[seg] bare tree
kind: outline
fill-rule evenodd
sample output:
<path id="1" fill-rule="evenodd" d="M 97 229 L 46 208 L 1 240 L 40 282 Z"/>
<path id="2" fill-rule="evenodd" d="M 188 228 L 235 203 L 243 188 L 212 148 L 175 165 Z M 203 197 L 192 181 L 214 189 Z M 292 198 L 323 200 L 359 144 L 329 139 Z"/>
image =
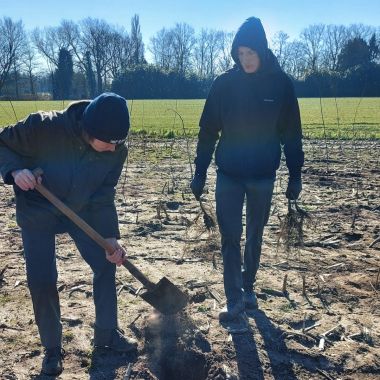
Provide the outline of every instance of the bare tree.
<path id="1" fill-rule="evenodd" d="M 167 70 L 174 70 L 181 73 L 184 73 L 190 70 L 192 58 L 193 49 L 195 41 L 194 34 L 194 29 L 189 25 L 185 23 L 177 23 L 174 28 L 168 30 L 164 28 L 159 31 L 151 40 L 149 50 L 152 52 L 155 63 L 160 67 Z"/>
<path id="2" fill-rule="evenodd" d="M 218 62 L 219 56 L 222 50 L 223 38 L 223 34 L 221 31 L 202 29 L 200 35 L 195 39 L 195 43 L 193 51 L 193 55 L 194 67 L 198 75 L 202 77 L 214 77 L 216 70 L 217 72 Z"/>
<path id="3" fill-rule="evenodd" d="M 36 56 L 36 50 L 29 39 L 28 38 L 26 48 L 22 58 L 23 71 L 25 72 L 28 78 L 29 82 L 30 93 L 34 96 L 36 95 L 35 80 L 35 73 L 39 66 Z"/>
<path id="4" fill-rule="evenodd" d="M 207 56 L 208 60 L 207 71 L 207 76 L 214 77 L 217 70 L 218 62 L 217 60 L 222 50 L 223 44 L 223 35 L 221 31 L 211 30 L 208 33 L 208 37 Z"/>
<path id="5" fill-rule="evenodd" d="M 287 58 L 284 65 L 284 70 L 289 74 L 296 79 L 300 79 L 304 78 L 306 72 L 307 66 L 307 62 L 305 58 L 305 51 L 304 44 L 299 41 L 294 41 L 287 44 L 285 54 Z"/>
<path id="6" fill-rule="evenodd" d="M 89 50 L 89 46 L 95 46 L 100 40 L 99 35 L 95 38 L 95 31 L 98 27 L 105 32 L 105 36 L 109 39 L 105 42 L 103 39 L 103 48 L 98 50 L 97 58 L 102 49 L 103 61 L 107 63 L 102 67 L 103 71 L 101 75 L 103 82 L 116 77 L 131 61 L 132 50 L 130 44 L 130 39 L 127 32 L 122 28 L 116 28 L 101 21 L 97 26 L 95 20 L 82 22 L 87 23 L 87 28 L 80 28 L 79 25 L 69 20 L 63 20 L 58 28 L 58 32 L 69 48 L 69 50 L 75 60 L 75 66 L 87 77 L 88 90 L 91 97 L 95 95 L 96 91 L 93 87 L 93 77 L 94 73 L 92 69 L 93 64 L 96 67 L 94 52 L 98 49 Z M 89 35 L 84 35 L 90 31 Z M 91 35 L 93 39 L 91 44 Z"/>
<path id="7" fill-rule="evenodd" d="M 109 24 L 103 20 L 90 18 L 86 18 L 80 22 L 81 28 L 81 43 L 83 47 L 83 50 L 90 53 L 91 59 L 94 65 L 97 85 L 97 93 L 103 92 L 103 88 L 106 81 L 109 60 L 108 47 L 112 32 Z"/>
<path id="8" fill-rule="evenodd" d="M 194 30 L 191 26 L 186 23 L 177 23 L 172 30 L 173 38 L 173 53 L 175 64 L 175 68 L 177 72 L 184 73 L 191 69 L 191 60 L 192 52 L 195 41 L 194 34 Z"/>
<path id="9" fill-rule="evenodd" d="M 307 61 L 307 71 L 312 72 L 318 71 L 322 54 L 323 39 L 324 37 L 325 25 L 321 24 L 312 25 L 304 29 L 301 33 L 300 37 L 304 47 L 305 57 Z"/>
<path id="10" fill-rule="evenodd" d="M 154 62 L 157 66 L 165 70 L 169 70 L 174 68 L 174 54 L 173 35 L 172 31 L 163 28 L 153 36 L 150 41 L 149 51 L 152 53 Z"/>
<path id="11" fill-rule="evenodd" d="M 368 42 L 372 35 L 376 32 L 376 28 L 375 28 L 371 26 L 360 24 L 352 24 L 347 28 L 349 35 L 348 39 L 361 38 L 365 41 Z"/>
<path id="12" fill-rule="evenodd" d="M 322 61 L 322 67 L 327 70 L 336 71 L 338 62 L 338 57 L 342 50 L 342 49 L 348 40 L 349 35 L 346 27 L 342 25 L 326 25 L 326 31 L 324 41 L 324 45 Z"/>
<path id="13" fill-rule="evenodd" d="M 231 54 L 231 49 L 234 36 L 234 32 L 222 32 L 221 39 L 221 50 L 219 59 L 218 63 L 219 69 L 219 71 L 225 71 L 229 69 L 233 66 L 233 60 Z"/>
<path id="14" fill-rule="evenodd" d="M 15 93 L 16 100 L 20 98 L 20 76 L 23 69 L 23 60 L 26 54 L 28 41 L 27 36 L 23 28 L 19 32 L 19 47 L 16 52 L 14 57 L 13 64 L 12 72 L 13 76 L 13 82 Z"/>
<path id="15" fill-rule="evenodd" d="M 111 32 L 110 37 L 108 49 L 109 59 L 109 71 L 112 78 L 117 77 L 119 73 L 125 70 L 129 66 L 132 61 L 133 49 L 131 46 L 131 39 L 126 31 L 122 29 L 116 30 L 116 29 Z"/>
<path id="16" fill-rule="evenodd" d="M 273 51 L 274 54 L 278 60 L 278 61 L 280 65 L 283 69 L 288 58 L 286 54 L 288 51 L 287 47 L 289 36 L 289 35 L 282 31 L 278 31 L 280 32 L 276 32 L 272 39 Z"/>
<path id="17" fill-rule="evenodd" d="M 198 76 L 203 77 L 205 77 L 207 69 L 206 70 L 207 62 L 207 50 L 209 41 L 208 40 L 208 32 L 206 29 L 202 29 L 199 35 L 196 39 L 194 50 L 194 67 Z"/>
<path id="18" fill-rule="evenodd" d="M 62 32 L 59 27 L 47 27 L 42 30 L 36 27 L 32 32 L 31 37 L 33 42 L 41 56 L 45 58 L 50 72 L 53 72 L 57 68 L 58 64 L 58 60 L 59 52 L 62 48 L 69 49 L 69 44 L 65 36 Z"/>
<path id="19" fill-rule="evenodd" d="M 26 34 L 25 34 L 22 22 L 22 20 L 15 22 L 9 17 L 5 17 L 0 20 L 0 92 L 5 83 L 11 70 L 17 70 L 21 53 L 25 43 Z"/>
<path id="20" fill-rule="evenodd" d="M 63 45 L 65 45 L 67 50 L 71 53 L 74 59 L 74 63 L 81 71 L 85 71 L 85 51 L 83 51 L 81 44 L 81 32 L 78 24 L 70 20 L 62 20 L 60 25 L 57 29 L 57 33 L 62 41 Z"/>

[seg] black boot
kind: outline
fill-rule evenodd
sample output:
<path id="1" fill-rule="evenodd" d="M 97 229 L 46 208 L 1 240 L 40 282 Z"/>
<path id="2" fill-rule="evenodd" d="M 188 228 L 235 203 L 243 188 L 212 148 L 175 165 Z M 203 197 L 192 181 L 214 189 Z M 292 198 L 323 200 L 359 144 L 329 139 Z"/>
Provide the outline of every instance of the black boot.
<path id="1" fill-rule="evenodd" d="M 55 347 L 57 348 L 45 349 L 45 355 L 42 363 L 42 367 L 41 371 L 42 373 L 47 375 L 54 376 L 59 375 L 62 371 L 63 369 L 62 362 L 64 355 L 64 350 L 60 347 Z"/>
<path id="2" fill-rule="evenodd" d="M 231 334 L 236 333 L 244 333 L 249 330 L 249 326 L 248 319 L 245 312 L 244 307 L 244 303 L 241 301 L 236 303 L 229 303 L 220 311 L 219 316 L 219 320 L 222 326 Z"/>
<path id="3" fill-rule="evenodd" d="M 108 348 L 120 352 L 129 352 L 137 350 L 137 342 L 135 339 L 124 336 L 122 330 L 118 328 L 112 329 L 102 329 L 95 326 L 94 333 L 94 341 L 93 343 L 94 347 L 103 348 Z"/>
<path id="4" fill-rule="evenodd" d="M 253 310 L 258 309 L 258 303 L 256 295 L 254 291 L 244 291 L 243 296 L 244 303 L 246 310 Z"/>
<path id="5" fill-rule="evenodd" d="M 231 303 L 227 302 L 227 304 L 219 313 L 219 321 L 222 322 L 226 322 L 231 321 L 237 318 L 240 314 L 244 313 L 244 303 L 241 301 L 235 303 Z"/>

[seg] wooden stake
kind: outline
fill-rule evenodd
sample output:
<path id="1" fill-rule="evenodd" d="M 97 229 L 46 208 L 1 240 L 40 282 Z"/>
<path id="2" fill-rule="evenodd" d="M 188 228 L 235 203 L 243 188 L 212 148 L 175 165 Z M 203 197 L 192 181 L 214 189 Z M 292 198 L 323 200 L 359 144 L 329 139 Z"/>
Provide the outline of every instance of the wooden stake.
<path id="1" fill-rule="evenodd" d="M 287 279 L 288 275 L 286 274 L 285 274 L 283 282 L 282 291 L 283 293 L 287 293 Z"/>
<path id="2" fill-rule="evenodd" d="M 302 275 L 302 295 L 306 297 L 307 296 L 306 291 L 306 276 L 304 275 Z"/>

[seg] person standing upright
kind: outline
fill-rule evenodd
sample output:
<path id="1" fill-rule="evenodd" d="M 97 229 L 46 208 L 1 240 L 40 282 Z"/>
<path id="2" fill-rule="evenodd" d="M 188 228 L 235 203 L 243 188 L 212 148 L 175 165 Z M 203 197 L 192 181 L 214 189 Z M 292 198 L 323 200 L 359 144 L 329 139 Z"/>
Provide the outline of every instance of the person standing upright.
<path id="1" fill-rule="evenodd" d="M 269 217 L 275 178 L 280 163 L 282 147 L 285 154 L 289 177 L 286 193 L 288 199 L 297 199 L 302 189 L 301 170 L 304 160 L 304 154 L 302 148 L 302 134 L 299 107 L 291 79 L 282 71 L 274 55 L 268 47 L 266 35 L 260 19 L 251 16 L 241 25 L 234 38 L 231 51 L 235 66 L 215 79 L 208 96 L 201 116 L 195 162 L 196 170 L 190 186 L 195 198 L 199 199 L 205 186 L 207 170 L 212 158 L 217 140 L 218 140 L 215 156 L 217 175 L 215 195 L 216 199 L 216 211 L 221 237 L 224 271 L 223 275 L 226 305 L 219 314 L 219 320 L 230 332 L 243 332 L 249 329 L 245 310 L 258 308 L 254 287 L 260 261 L 263 231 Z M 241 256 L 241 246 L 243 206 L 246 199 L 246 242 L 242 261 Z"/>

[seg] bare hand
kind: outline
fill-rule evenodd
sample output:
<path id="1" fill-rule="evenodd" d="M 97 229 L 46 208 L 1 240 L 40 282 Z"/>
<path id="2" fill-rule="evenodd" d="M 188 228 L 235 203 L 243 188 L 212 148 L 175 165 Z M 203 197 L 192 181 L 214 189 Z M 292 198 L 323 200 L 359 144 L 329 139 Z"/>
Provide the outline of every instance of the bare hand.
<path id="1" fill-rule="evenodd" d="M 38 182 L 39 185 L 42 181 L 42 180 L 41 176 L 36 179 L 32 172 L 28 169 L 19 169 L 21 170 L 16 170 L 12 172 L 12 175 L 14 179 L 15 184 L 24 191 L 33 190 Z"/>
<path id="2" fill-rule="evenodd" d="M 114 249 L 113 253 L 110 253 L 106 251 L 106 257 L 108 261 L 117 265 L 117 266 L 121 266 L 126 256 L 126 250 L 122 247 L 119 244 L 116 238 L 108 238 L 107 241 L 112 245 Z"/>

